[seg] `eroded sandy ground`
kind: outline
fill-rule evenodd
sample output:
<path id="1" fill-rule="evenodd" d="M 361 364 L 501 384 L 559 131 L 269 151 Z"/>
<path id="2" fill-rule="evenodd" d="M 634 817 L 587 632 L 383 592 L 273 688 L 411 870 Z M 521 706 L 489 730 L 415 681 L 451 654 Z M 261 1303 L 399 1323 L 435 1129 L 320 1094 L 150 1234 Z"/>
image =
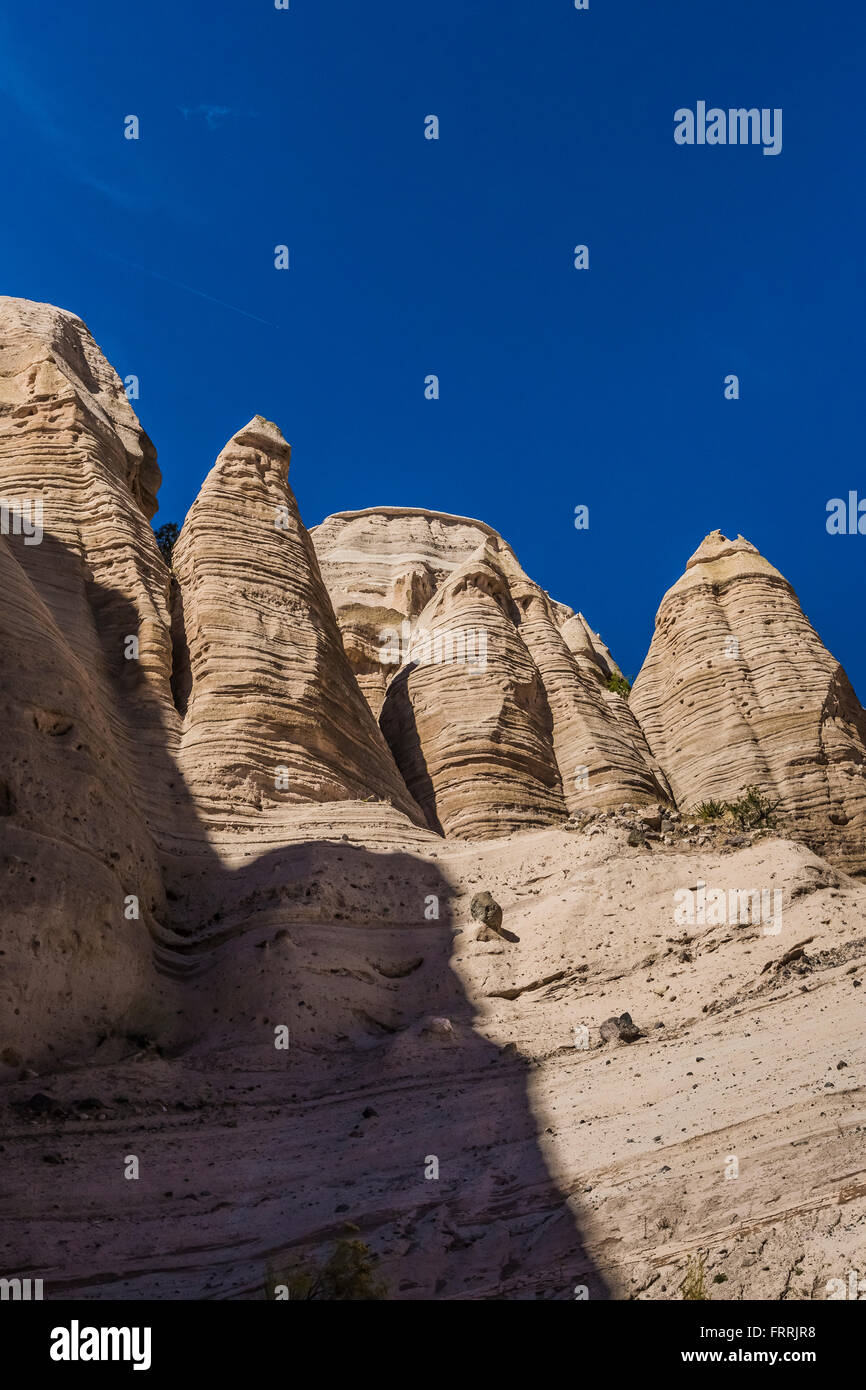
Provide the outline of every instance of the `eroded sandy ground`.
<path id="1" fill-rule="evenodd" d="M 275 898 L 267 892 L 227 914 L 193 963 L 200 1043 L 162 1056 L 159 1038 L 106 1038 L 85 1064 L 71 1059 L 54 1074 L 13 1078 L 2 1088 L 2 1242 L 9 1272 L 44 1278 L 46 1297 L 263 1298 L 266 1271 L 283 1271 L 302 1253 L 321 1257 L 350 1222 L 378 1255 L 391 1298 L 573 1299 L 583 1285 L 591 1297 L 677 1299 L 689 1260 L 704 1252 L 710 1298 L 822 1299 L 831 1279 L 866 1273 L 866 1115 L 863 975 L 866 971 L 866 886 L 772 833 L 737 847 L 720 835 L 628 846 L 628 813 L 572 830 L 539 831 L 489 845 L 394 844 L 387 850 L 323 840 L 300 848 Z M 782 889 L 784 910 L 778 935 L 755 925 L 682 926 L 674 921 L 675 893 L 702 880 L 711 887 Z M 485 888 L 501 903 L 510 940 L 477 941 L 470 898 Z M 598 1025 L 627 1010 L 645 1035 L 633 1043 L 599 1043 Z M 780 969 L 774 963 L 803 941 L 805 954 Z M 274 1049 L 274 1029 L 289 1026 L 289 1050 Z M 123 1177 L 131 1155 L 139 1158 L 139 1179 Z"/>

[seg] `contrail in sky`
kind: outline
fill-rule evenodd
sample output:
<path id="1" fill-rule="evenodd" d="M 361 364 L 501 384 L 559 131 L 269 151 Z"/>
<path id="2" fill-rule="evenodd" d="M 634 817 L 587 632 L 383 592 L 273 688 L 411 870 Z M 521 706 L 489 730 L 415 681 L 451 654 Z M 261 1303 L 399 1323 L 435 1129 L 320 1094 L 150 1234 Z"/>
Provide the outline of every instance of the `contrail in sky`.
<path id="1" fill-rule="evenodd" d="M 175 287 L 186 291 L 208 301 L 219 305 L 264 325 L 276 328 L 281 326 L 264 319 L 241 308 L 193 287 L 173 279 L 159 272 L 129 261 L 115 253 L 106 251 L 106 255 L 129 268 L 165 282 Z"/>

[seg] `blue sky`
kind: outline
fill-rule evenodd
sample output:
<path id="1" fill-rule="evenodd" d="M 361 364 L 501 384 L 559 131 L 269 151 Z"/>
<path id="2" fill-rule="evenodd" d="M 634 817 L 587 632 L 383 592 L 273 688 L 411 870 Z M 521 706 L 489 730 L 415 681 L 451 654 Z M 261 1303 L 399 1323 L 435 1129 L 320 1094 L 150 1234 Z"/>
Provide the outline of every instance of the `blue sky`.
<path id="1" fill-rule="evenodd" d="M 424 506 L 483 518 L 510 539 L 527 570 L 557 598 L 583 610 L 630 675 L 640 669 L 659 600 L 708 530 L 745 533 L 793 583 L 810 618 L 866 699 L 863 608 L 866 537 L 826 534 L 826 501 L 866 487 L 862 440 L 866 125 L 862 119 L 866 11 L 847 0 L 734 0 L 711 6 L 691 0 L 594 0 L 580 13 L 568 0 L 293 0 L 287 13 L 268 0 L 149 0 L 145 7 L 88 0 L 84 10 L 56 2 L 9 11 L 0 22 L 0 108 L 7 161 L 0 238 L 5 293 L 56 303 L 81 315 L 120 374 L 140 377 L 139 416 L 157 446 L 164 479 L 157 522 L 182 519 L 223 443 L 256 412 L 277 421 L 294 447 L 291 480 L 308 526 L 337 510 L 382 504 Z M 673 138 L 675 109 L 697 104 L 783 108 L 783 151 L 774 158 L 753 147 L 678 147 Z M 590 246 L 590 271 L 574 270 L 572 247 Z M 290 246 L 291 270 L 274 270 L 275 245 Z M 726 374 L 739 375 L 741 399 L 724 400 Z M 573 528 L 575 505 L 590 506 L 589 531 Z M 423 139 L 428 113 L 442 122 L 439 142 Z M 424 400 L 427 374 L 440 376 L 441 399 Z M 126 115 L 140 117 L 140 140 L 123 139 Z"/>

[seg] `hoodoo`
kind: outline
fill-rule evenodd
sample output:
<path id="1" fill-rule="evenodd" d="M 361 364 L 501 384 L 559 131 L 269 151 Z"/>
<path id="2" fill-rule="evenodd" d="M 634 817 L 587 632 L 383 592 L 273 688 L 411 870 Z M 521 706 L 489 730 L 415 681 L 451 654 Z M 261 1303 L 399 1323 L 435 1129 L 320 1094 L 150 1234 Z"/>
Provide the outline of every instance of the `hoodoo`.
<path id="1" fill-rule="evenodd" d="M 689 561 L 685 573 L 662 599 L 649 652 L 629 701 L 654 754 L 666 772 L 678 804 L 689 810 L 702 801 L 735 799 L 751 784 L 778 800 L 788 831 L 807 840 L 822 852 L 856 870 L 866 869 L 866 716 L 842 668 L 825 647 L 803 613 L 795 592 L 781 574 L 742 536 L 730 541 L 718 531 L 709 534 Z"/>

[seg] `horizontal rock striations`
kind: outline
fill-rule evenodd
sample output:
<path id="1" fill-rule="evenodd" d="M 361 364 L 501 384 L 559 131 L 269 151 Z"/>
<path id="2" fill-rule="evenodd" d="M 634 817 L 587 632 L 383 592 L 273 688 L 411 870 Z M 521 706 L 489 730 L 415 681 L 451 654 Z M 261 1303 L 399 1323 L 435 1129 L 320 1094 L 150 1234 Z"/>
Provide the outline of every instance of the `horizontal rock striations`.
<path id="1" fill-rule="evenodd" d="M 223 449 L 190 511 L 173 554 L 188 677 L 180 695 L 185 712 L 179 764 L 200 814 L 208 821 L 237 824 L 262 812 L 278 819 L 281 807 L 299 803 L 381 799 L 418 821 L 419 816 L 349 666 L 310 538 L 301 522 L 288 479 L 290 449 L 276 425 L 256 416 Z"/>
<path id="2" fill-rule="evenodd" d="M 709 536 L 662 604 L 649 657 L 629 701 L 616 694 L 617 663 L 581 615 L 548 598 L 489 526 L 438 513 L 390 509 L 332 517 L 308 537 L 288 485 L 289 448 L 276 426 L 257 416 L 223 450 L 188 517 L 169 569 L 149 528 L 159 478 L 154 455 L 113 372 L 77 317 L 8 298 L 0 303 L 0 1145 L 6 1152 L 0 1234 L 8 1268 L 46 1281 L 46 1292 L 102 1298 L 259 1298 L 283 1276 L 327 1260 L 346 1222 L 363 1233 L 392 1299 L 678 1298 L 697 1259 L 716 1298 L 822 1298 L 856 1266 L 865 1241 L 862 988 L 866 886 L 784 836 L 787 829 L 862 873 L 866 716 L 782 577 L 745 541 Z M 782 805 L 780 830 L 736 834 L 654 802 L 734 798 L 752 782 Z M 445 1135 L 450 1203 L 431 1195 L 424 1134 Z M 719 1154 L 749 1153 L 748 1202 L 719 1178 Z M 141 1184 L 122 1181 L 128 1146 L 144 1156 Z"/>
<path id="3" fill-rule="evenodd" d="M 632 692 L 629 704 L 668 777 L 679 806 L 689 809 L 708 799 L 734 800 L 751 784 L 779 802 L 788 826 L 829 856 L 841 858 L 853 869 L 866 869 L 866 717 L 842 668 L 826 649 L 802 612 L 793 588 L 743 537 L 730 541 L 717 531 L 707 537 L 689 562 L 685 573 L 662 600 L 649 653 Z"/>
<path id="4" fill-rule="evenodd" d="M 481 548 L 478 556 L 456 569 L 422 612 L 404 661 L 388 688 L 381 716 L 381 725 L 408 786 L 435 830 L 473 840 L 562 820 L 567 810 L 553 744 L 553 719 L 541 676 L 517 630 L 506 580 L 493 552 Z"/>
<path id="5" fill-rule="evenodd" d="M 663 799 L 670 793 L 625 702 L 604 685 L 619 669 L 581 615 L 555 602 L 525 574 L 510 547 L 485 524 L 437 513 L 392 508 L 331 516 L 312 533 L 350 658 L 374 710 L 381 708 L 381 723 L 411 792 L 424 808 L 431 825 L 447 834 L 476 838 L 552 822 L 584 807 Z"/>
<path id="6" fill-rule="evenodd" d="M 591 632 L 581 615 L 568 615 L 560 627 L 561 608 L 522 571 L 512 551 L 503 545 L 500 563 L 518 619 L 520 636 L 540 674 L 551 712 L 553 743 L 567 810 L 572 813 L 592 807 L 605 808 L 629 802 L 640 804 L 672 797 L 663 773 L 654 760 L 627 702 L 602 682 L 621 673 L 600 638 Z M 573 642 L 578 623 L 584 641 Z"/>
<path id="7" fill-rule="evenodd" d="M 807 622 L 789 585 L 746 541 L 709 536 L 661 604 L 651 650 L 629 701 L 610 688 L 622 673 L 582 615 L 554 601 L 525 574 L 507 542 L 480 521 L 396 507 L 338 514 L 307 535 L 288 482 L 290 449 L 277 427 L 257 416 L 228 443 L 205 481 L 167 567 L 150 528 L 160 478 L 155 456 L 118 379 L 79 318 L 50 306 L 2 297 L 0 302 L 0 740 L 0 927 L 5 1007 L 0 1052 L 36 1063 L 120 1033 L 158 1031 L 165 1043 L 197 1033 L 183 990 L 212 947 L 269 923 L 283 901 L 312 902 L 321 877 L 316 844 L 348 841 L 378 855 L 429 851 L 433 831 L 470 842 L 556 824 L 585 810 L 676 800 L 682 810 L 709 799 L 733 800 L 752 783 L 780 805 L 785 829 L 857 872 L 866 870 L 866 718 L 843 672 Z M 47 1021 L 35 1044 L 32 1017 Z"/>
<path id="8" fill-rule="evenodd" d="M 0 536 L 0 613 L 2 737 L 0 856 L 4 972 L 45 1021 L 42 1052 L 58 1052 L 110 1031 L 121 1018 L 132 1029 L 151 1016 L 158 991 L 153 978 L 152 942 L 161 935 L 165 901 L 155 830 L 167 792 L 168 751 L 180 730 L 171 700 L 168 577 L 150 526 L 159 478 L 153 447 L 136 420 L 120 383 L 79 318 L 49 306 L 0 297 L 0 494 L 6 535 Z M 3 1036 L 14 1053 L 33 1037 L 27 1009 L 5 1011 Z"/>
<path id="9" fill-rule="evenodd" d="M 497 534 L 484 523 L 432 511 L 388 507 L 335 514 L 310 531 L 322 572 L 338 620 L 347 656 L 375 716 L 379 714 L 394 667 L 393 648 L 402 643 L 437 590 L 454 571 L 467 561 L 487 539 Z"/>

